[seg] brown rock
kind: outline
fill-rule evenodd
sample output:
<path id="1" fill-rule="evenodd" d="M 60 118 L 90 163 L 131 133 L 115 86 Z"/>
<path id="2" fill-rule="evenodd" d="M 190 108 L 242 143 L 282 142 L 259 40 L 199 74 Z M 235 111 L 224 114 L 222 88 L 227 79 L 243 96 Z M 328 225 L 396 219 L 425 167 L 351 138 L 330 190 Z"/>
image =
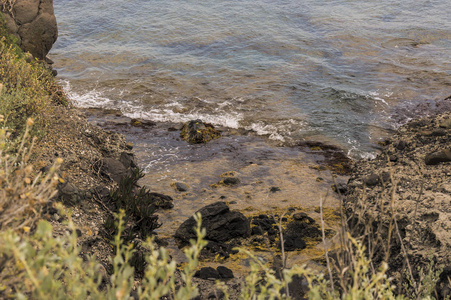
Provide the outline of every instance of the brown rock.
<path id="1" fill-rule="evenodd" d="M 10 33 L 14 35 L 18 38 L 18 44 L 24 52 L 29 52 L 36 58 L 43 60 L 50 50 L 56 40 L 58 35 L 56 18 L 54 14 L 53 5 L 53 0 L 16 0 L 11 13 L 8 11 L 4 11 L 5 16 Z"/>
<path id="2" fill-rule="evenodd" d="M 425 156 L 425 161 L 426 165 L 436 165 L 443 162 L 447 162 L 451 161 L 451 149 L 445 149 L 443 150 L 430 153 Z"/>
<path id="3" fill-rule="evenodd" d="M 38 16 L 40 0 L 24 0 L 20 1 L 17 1 L 15 5 L 14 6 L 13 10 L 16 22 L 19 25 L 30 23 Z"/>

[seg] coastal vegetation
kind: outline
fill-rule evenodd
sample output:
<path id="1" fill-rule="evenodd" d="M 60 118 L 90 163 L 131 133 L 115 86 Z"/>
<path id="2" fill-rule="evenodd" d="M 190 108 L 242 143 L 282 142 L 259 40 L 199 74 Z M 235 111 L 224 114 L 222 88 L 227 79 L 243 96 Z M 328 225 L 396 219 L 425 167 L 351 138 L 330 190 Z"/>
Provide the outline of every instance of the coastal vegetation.
<path id="1" fill-rule="evenodd" d="M 128 299 L 132 297 L 140 299 L 193 299 L 200 294 L 193 278 L 198 267 L 200 252 L 207 244 L 200 214 L 196 216 L 196 239 L 184 250 L 187 260 L 183 265 L 170 258 L 167 249 L 158 246 L 150 236 L 141 246 L 146 260 L 139 266 L 132 262 L 137 249 L 131 240 L 124 241 L 127 219 L 131 217 L 140 221 L 143 217 L 151 220 L 146 226 L 149 232 L 157 227 L 156 220 L 152 218 L 154 207 L 138 203 L 139 198 L 146 198 L 149 193 L 145 190 L 138 191 L 138 198 L 132 195 L 132 190 L 140 176 L 139 172 L 127 182 L 123 181 L 112 194 L 118 211 L 110 221 L 113 254 L 110 260 L 111 269 L 107 271 L 94 256 L 85 255 L 77 240 L 77 227 L 73 221 L 71 209 L 53 200 L 57 192 L 57 185 L 65 182 L 60 173 L 61 159 L 56 159 L 51 167 L 43 171 L 35 167 L 35 144 L 45 142 L 47 130 L 54 125 L 52 113 L 56 107 L 68 105 L 68 101 L 48 70 L 37 61 L 22 52 L 8 34 L 3 20 L 0 29 L 0 189 L 0 299 Z M 278 270 L 244 248 L 239 249 L 250 261 L 249 272 L 242 282 L 236 299 L 298 299 L 294 292 L 294 285 L 306 285 L 308 299 L 432 299 L 440 269 L 431 267 L 420 271 L 419 281 L 410 270 L 405 276 L 404 286 L 400 291 L 388 275 L 388 265 L 384 260 L 372 262 L 369 251 L 379 240 L 350 235 L 345 218 L 342 213 L 342 229 L 339 235 L 340 244 L 331 251 L 325 250 L 325 266 L 322 273 L 302 266 L 287 267 L 283 262 Z M 53 227 L 43 212 L 51 207 L 62 216 L 67 230 L 56 235 Z M 233 297 L 225 282 L 218 282 L 212 297 L 229 299 Z M 398 234 L 395 216 L 393 215 L 390 229 L 392 235 Z M 138 280 L 135 275 L 136 268 L 142 269 L 142 277 Z M 282 259 L 284 263 L 283 238 L 282 234 L 280 238 Z M 364 233 L 373 228 L 373 223 L 362 229 Z M 386 259 L 391 254 L 388 250 L 384 252 Z M 385 247 L 391 249 L 390 238 Z M 388 206 L 386 213 L 391 214 Z"/>

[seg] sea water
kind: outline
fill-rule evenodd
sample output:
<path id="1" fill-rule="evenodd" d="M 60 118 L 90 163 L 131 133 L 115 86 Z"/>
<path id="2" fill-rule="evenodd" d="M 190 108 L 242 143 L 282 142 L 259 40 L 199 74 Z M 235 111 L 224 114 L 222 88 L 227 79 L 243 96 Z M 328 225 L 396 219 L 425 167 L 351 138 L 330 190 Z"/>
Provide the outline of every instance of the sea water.
<path id="1" fill-rule="evenodd" d="M 59 37 L 50 54 L 59 73 L 59 78 L 76 104 L 81 107 L 98 107 L 121 110 L 124 115 L 162 122 L 182 122 L 197 118 L 224 127 L 250 130 L 286 145 L 304 139 L 318 139 L 342 146 L 354 158 L 370 156 L 375 152 L 376 142 L 409 118 L 423 115 L 432 111 L 436 101 L 451 95 L 451 6 L 448 0 L 422 1 L 413 0 L 397 1 L 338 0 L 334 1 L 302 0 L 177 0 L 78 0 L 55 0 L 54 6 L 59 28 Z M 415 110 L 418 104 L 428 103 L 427 109 Z"/>

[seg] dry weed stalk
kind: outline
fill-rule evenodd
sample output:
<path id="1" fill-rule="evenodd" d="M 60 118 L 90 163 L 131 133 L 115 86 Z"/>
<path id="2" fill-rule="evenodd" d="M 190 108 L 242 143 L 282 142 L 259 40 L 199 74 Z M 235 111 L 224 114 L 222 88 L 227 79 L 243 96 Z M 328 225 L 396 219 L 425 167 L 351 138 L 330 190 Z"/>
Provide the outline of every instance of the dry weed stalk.
<path id="1" fill-rule="evenodd" d="M 36 138 L 31 139 L 30 132 L 33 123 L 32 119 L 28 119 L 26 126 L 25 132 L 22 138 L 20 145 L 15 154 L 8 153 L 8 138 L 11 134 L 4 128 L 0 128 L 0 229 L 11 228 L 29 230 L 36 220 L 40 217 L 42 208 L 56 193 L 56 186 L 59 180 L 56 172 L 63 160 L 57 159 L 55 163 L 45 175 L 40 172 L 36 175 L 30 162 L 30 157 L 32 153 Z M 4 123 L 3 116 L 0 116 L 0 122 Z"/>

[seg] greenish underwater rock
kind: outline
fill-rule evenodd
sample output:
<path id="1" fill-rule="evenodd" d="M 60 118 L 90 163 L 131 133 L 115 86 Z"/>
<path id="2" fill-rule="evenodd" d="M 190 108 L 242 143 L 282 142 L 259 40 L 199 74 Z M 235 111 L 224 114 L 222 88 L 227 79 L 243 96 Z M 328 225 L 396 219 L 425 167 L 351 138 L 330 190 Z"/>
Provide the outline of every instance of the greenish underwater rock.
<path id="1" fill-rule="evenodd" d="M 213 125 L 206 123 L 204 123 L 199 119 L 195 120 L 189 121 L 182 125 L 180 134 L 181 138 L 189 143 L 194 144 L 205 143 L 218 138 L 221 136 L 221 133 L 215 129 Z"/>

